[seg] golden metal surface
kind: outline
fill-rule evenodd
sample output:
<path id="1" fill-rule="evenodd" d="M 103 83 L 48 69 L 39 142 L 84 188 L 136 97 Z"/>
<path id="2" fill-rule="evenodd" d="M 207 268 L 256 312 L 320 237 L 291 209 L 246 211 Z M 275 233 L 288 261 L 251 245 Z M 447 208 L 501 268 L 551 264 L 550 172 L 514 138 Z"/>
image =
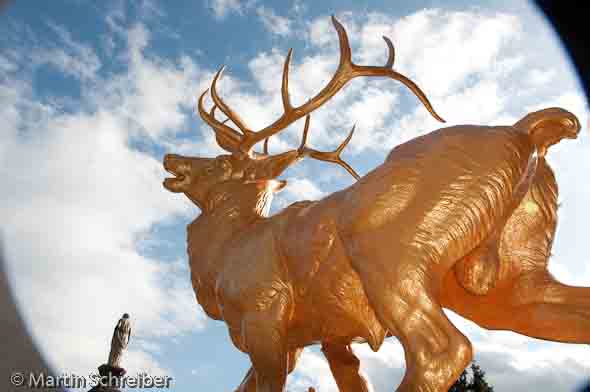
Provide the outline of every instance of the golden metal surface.
<path id="1" fill-rule="evenodd" d="M 406 372 L 398 391 L 446 391 L 473 357 L 471 343 L 448 319 L 442 309 L 446 307 L 488 329 L 510 330 L 533 337 L 563 342 L 590 343 L 590 289 L 559 284 L 548 272 L 547 264 L 556 227 L 557 185 L 544 155 L 549 147 L 564 138 L 575 138 L 581 128 L 576 117 L 562 108 L 550 108 L 529 114 L 512 126 L 455 126 L 437 130 L 393 148 L 384 163 L 361 178 L 339 155 L 352 136 L 352 132 L 334 152 L 321 152 L 305 146 L 310 121 L 309 114 L 337 93 L 350 80 L 358 76 L 381 76 L 397 80 L 409 87 L 435 118 L 439 119 L 424 94 L 413 82 L 393 70 L 393 44 L 385 38 L 391 53 L 385 67 L 353 65 L 345 29 L 333 18 L 340 42 L 341 61 L 334 77 L 318 95 L 297 108 L 291 105 L 288 92 L 289 53 L 285 62 L 282 89 L 284 112 L 277 121 L 259 131 L 252 131 L 222 100 L 215 90 L 221 71 L 214 78 L 210 92 L 215 106 L 207 112 L 200 97 L 198 108 L 203 119 L 214 129 L 218 144 L 231 154 L 209 159 L 166 154 L 163 167 L 176 177 L 165 179 L 164 186 L 172 192 L 182 192 L 203 211 L 188 227 L 188 250 L 193 287 L 198 301 L 210 317 L 226 322 L 233 345 L 250 356 L 252 367 L 237 390 L 241 392 L 280 392 L 303 347 L 320 342 L 339 389 L 348 392 L 367 391 L 367 384 L 359 372 L 359 362 L 350 348 L 351 342 L 366 342 L 377 351 L 386 336 L 396 336 L 405 349 Z M 339 164 L 359 180 L 354 184 L 321 200 L 296 202 L 274 216 L 267 216 L 273 195 L 286 184 L 275 179 L 289 166 L 306 156 Z M 301 147 L 276 155 L 268 155 L 267 139 L 305 115 L 306 121 Z M 218 108 L 239 131 L 214 117 Z M 253 146 L 264 140 L 264 153 L 253 152 Z"/>

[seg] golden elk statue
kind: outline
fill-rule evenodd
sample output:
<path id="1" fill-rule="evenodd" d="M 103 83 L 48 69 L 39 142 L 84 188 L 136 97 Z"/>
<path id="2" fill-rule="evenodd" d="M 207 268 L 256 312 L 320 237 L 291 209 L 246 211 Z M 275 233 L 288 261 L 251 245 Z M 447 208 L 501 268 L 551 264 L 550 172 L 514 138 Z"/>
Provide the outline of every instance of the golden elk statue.
<path id="1" fill-rule="evenodd" d="M 352 131 L 334 152 L 322 152 L 306 146 L 311 112 L 333 97 L 348 81 L 360 76 L 393 78 L 410 88 L 433 116 L 440 120 L 425 95 L 415 83 L 393 70 L 394 47 L 385 36 L 390 54 L 385 66 L 363 66 L 352 63 L 347 35 L 342 25 L 332 17 L 340 42 L 340 62 L 334 76 L 317 95 L 298 107 L 292 105 L 287 88 L 291 50 L 284 64 L 281 90 L 284 113 L 264 129 L 254 131 L 219 97 L 216 88 L 222 69 L 215 76 L 209 91 L 214 105 L 208 112 L 204 107 L 205 90 L 197 106 L 201 117 L 214 130 L 217 143 L 230 154 L 209 158 L 165 155 L 163 167 L 175 177 L 166 179 L 163 186 L 170 191 L 183 193 L 203 211 L 188 227 L 188 251 L 193 286 L 198 301 L 210 317 L 226 322 L 233 344 L 251 358 L 252 366 L 237 391 L 244 392 L 281 392 L 304 346 L 320 343 L 340 391 L 351 392 L 368 391 L 366 381 L 359 372 L 359 361 L 349 346 L 354 342 L 366 342 L 377 351 L 387 336 L 397 336 L 405 351 L 406 373 L 397 391 L 446 391 L 472 359 L 472 347 L 468 339 L 449 321 L 442 308 L 448 308 L 486 329 L 514 331 L 527 336 L 561 342 L 590 343 L 590 288 L 568 286 L 556 281 L 546 269 L 556 227 L 557 189 L 555 178 L 545 158 L 547 148 L 565 138 L 576 138 L 580 128 L 577 118 L 565 109 L 551 108 L 531 113 L 510 126 L 460 125 L 440 129 L 395 147 L 382 164 L 361 178 L 339 155 L 352 137 Z M 267 215 L 274 194 L 286 184 L 276 179 L 288 167 L 306 157 L 341 165 L 359 181 L 318 201 L 297 201 L 272 217 Z M 305 116 L 302 143 L 297 149 L 270 156 L 267 146 L 269 138 Z M 260 142 L 264 142 L 263 153 L 252 149 Z M 228 119 L 221 121 L 215 115 L 216 108 Z"/>

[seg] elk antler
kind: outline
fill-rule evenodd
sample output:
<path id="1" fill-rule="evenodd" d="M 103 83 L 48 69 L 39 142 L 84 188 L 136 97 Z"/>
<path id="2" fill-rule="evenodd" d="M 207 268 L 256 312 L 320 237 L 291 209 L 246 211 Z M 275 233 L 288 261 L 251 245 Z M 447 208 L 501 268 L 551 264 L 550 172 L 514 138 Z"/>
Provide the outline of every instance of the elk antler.
<path id="1" fill-rule="evenodd" d="M 338 34 L 340 47 L 340 62 L 335 74 L 325 87 L 314 97 L 298 107 L 293 107 L 290 101 L 288 90 L 288 81 L 289 67 L 292 55 L 292 48 L 288 53 L 284 64 L 281 90 L 284 113 L 274 122 L 260 131 L 252 132 L 246 132 L 239 148 L 242 152 L 249 154 L 254 145 L 278 133 L 291 124 L 319 107 L 332 97 L 349 81 L 360 76 L 367 76 L 388 77 L 401 82 L 405 85 L 417 96 L 433 117 L 442 122 L 445 122 L 434 110 L 427 97 L 417 85 L 406 77 L 393 70 L 395 55 L 394 46 L 388 37 L 383 37 L 389 49 L 388 60 L 384 66 L 361 66 L 353 63 L 351 57 L 351 50 L 346 32 L 343 26 L 332 15 L 332 22 Z"/>
<path id="2" fill-rule="evenodd" d="M 237 113 L 236 113 L 229 108 L 218 95 L 216 89 L 216 84 L 218 80 L 223 72 L 225 66 L 222 66 L 218 71 L 215 76 L 212 82 L 211 89 L 211 96 L 214 103 L 228 118 L 230 120 L 241 130 L 244 135 L 251 133 L 245 125 Z"/>
<path id="3" fill-rule="evenodd" d="M 198 101 L 198 111 L 201 117 L 208 125 L 212 127 L 215 133 L 218 145 L 225 150 L 233 154 L 238 153 L 240 144 L 243 136 L 224 123 L 228 120 L 221 122 L 216 119 L 214 114 L 217 107 L 215 104 L 209 112 L 206 111 L 203 104 L 204 98 L 209 91 L 207 88 L 201 95 Z"/>
<path id="4" fill-rule="evenodd" d="M 305 122 L 302 140 L 298 150 L 297 150 L 301 156 L 309 156 L 314 159 L 328 162 L 335 163 L 346 169 L 357 181 L 361 178 L 350 165 L 340 158 L 340 154 L 350 141 L 353 135 L 355 129 L 354 125 L 345 140 L 333 151 L 327 152 L 320 151 L 307 147 L 306 144 L 310 121 L 310 115 L 308 114 L 305 119 Z"/>
<path id="5" fill-rule="evenodd" d="M 216 89 L 217 82 L 223 71 L 223 67 L 215 74 L 211 87 L 211 95 L 214 105 L 208 113 L 204 108 L 203 100 L 209 89 L 199 97 L 198 110 L 203 120 L 214 129 L 217 142 L 222 148 L 236 156 L 254 158 L 268 155 L 268 139 L 302 117 L 306 116 L 303 140 L 298 152 L 302 155 L 309 156 L 315 159 L 336 163 L 344 168 L 358 180 L 358 175 L 349 165 L 340 158 L 340 154 L 350 140 L 354 131 L 354 127 L 341 145 L 335 150 L 331 152 L 323 152 L 312 149 L 305 146 L 309 124 L 309 114 L 331 98 L 351 80 L 360 76 L 367 76 L 386 77 L 399 81 L 410 89 L 437 121 L 445 122 L 434 110 L 427 97 L 417 85 L 406 77 L 393 70 L 393 66 L 395 58 L 395 49 L 389 38 L 383 36 L 389 50 L 388 58 L 384 66 L 363 66 L 352 63 L 351 50 L 346 32 L 343 26 L 332 15 L 332 22 L 338 34 L 340 49 L 340 58 L 339 65 L 333 77 L 328 83 L 317 95 L 298 107 L 294 107 L 291 103 L 288 90 L 289 74 L 289 68 L 292 56 L 292 48 L 288 51 L 283 68 L 281 91 L 283 113 L 276 121 L 259 131 L 253 131 L 248 128 L 243 121 L 219 96 Z M 252 151 L 253 147 L 264 139 L 264 147 L 262 155 Z M 218 107 L 228 118 L 221 122 L 215 118 L 215 111 Z M 227 120 L 233 122 L 241 133 L 226 124 Z"/>

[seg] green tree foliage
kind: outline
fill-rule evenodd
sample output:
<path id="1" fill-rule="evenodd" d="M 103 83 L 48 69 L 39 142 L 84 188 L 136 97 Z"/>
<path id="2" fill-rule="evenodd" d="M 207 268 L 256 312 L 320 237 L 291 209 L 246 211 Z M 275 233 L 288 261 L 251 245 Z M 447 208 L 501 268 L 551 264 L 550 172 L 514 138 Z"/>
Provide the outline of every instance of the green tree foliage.
<path id="1" fill-rule="evenodd" d="M 470 380 L 468 376 L 467 369 L 463 371 L 457 381 L 453 384 L 449 390 L 449 392 L 492 392 L 494 391 L 493 387 L 489 385 L 485 378 L 485 372 L 474 361 L 471 365 L 471 376 Z"/>
<path id="2" fill-rule="evenodd" d="M 464 369 L 457 381 L 453 384 L 449 390 L 449 392 L 465 392 L 469 390 L 469 383 L 467 377 L 467 371 L 465 370 Z"/>
<path id="3" fill-rule="evenodd" d="M 493 387 L 490 386 L 485 379 L 485 372 L 473 361 L 471 368 L 473 375 L 471 386 L 473 392 L 493 392 Z"/>

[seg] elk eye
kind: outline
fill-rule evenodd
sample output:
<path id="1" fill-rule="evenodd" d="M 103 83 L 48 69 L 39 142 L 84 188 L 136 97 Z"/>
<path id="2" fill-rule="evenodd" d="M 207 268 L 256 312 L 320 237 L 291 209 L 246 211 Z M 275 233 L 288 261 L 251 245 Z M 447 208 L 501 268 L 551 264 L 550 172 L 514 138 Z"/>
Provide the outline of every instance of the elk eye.
<path id="1" fill-rule="evenodd" d="M 256 174 L 253 168 L 246 168 L 246 170 L 244 172 L 244 178 L 248 180 L 252 180 L 255 179 Z"/>
<path id="2" fill-rule="evenodd" d="M 230 165 L 226 160 L 223 160 L 219 161 L 219 166 L 225 171 L 229 170 L 230 169 Z"/>

